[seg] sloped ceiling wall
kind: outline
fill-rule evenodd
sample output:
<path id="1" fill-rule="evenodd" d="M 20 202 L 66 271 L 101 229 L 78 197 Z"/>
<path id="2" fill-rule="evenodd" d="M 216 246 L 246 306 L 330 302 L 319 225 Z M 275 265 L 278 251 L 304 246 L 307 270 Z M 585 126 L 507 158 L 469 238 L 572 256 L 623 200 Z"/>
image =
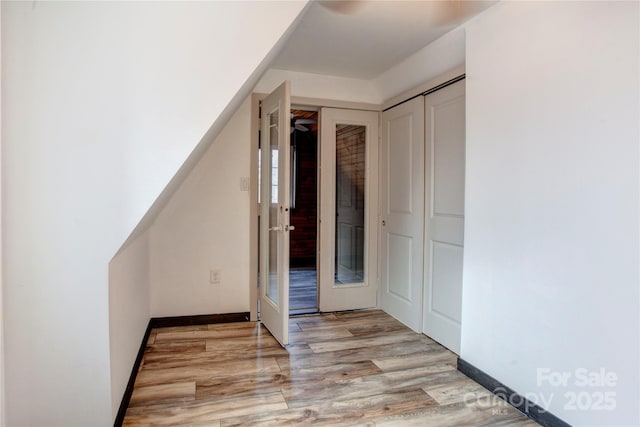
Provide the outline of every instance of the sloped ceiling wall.
<path id="1" fill-rule="evenodd" d="M 2 101 L 4 252 L 4 319 L 5 323 L 7 420 L 9 425 L 111 425 L 111 409 L 107 286 L 109 261 L 217 118 L 229 107 L 240 89 L 253 86 L 254 73 L 303 8 L 305 2 L 2 2 Z"/>

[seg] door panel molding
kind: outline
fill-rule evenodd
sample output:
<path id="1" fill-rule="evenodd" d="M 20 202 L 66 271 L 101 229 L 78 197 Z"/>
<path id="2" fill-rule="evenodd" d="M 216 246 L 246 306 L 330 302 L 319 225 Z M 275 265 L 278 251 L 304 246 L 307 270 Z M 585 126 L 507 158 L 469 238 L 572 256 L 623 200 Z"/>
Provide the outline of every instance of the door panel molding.
<path id="1" fill-rule="evenodd" d="M 457 354 L 460 350 L 463 251 L 464 239 L 464 190 L 465 156 L 465 82 L 462 80 L 425 97 L 426 183 L 425 187 L 427 204 L 425 222 L 424 318 L 423 323 L 423 332 Z"/>
<path id="2" fill-rule="evenodd" d="M 382 117 L 383 138 L 381 152 L 381 222 L 379 227 L 381 236 L 381 308 L 417 332 L 421 332 L 423 295 L 424 206 L 424 100 L 420 96 L 383 112 Z M 405 245 L 398 246 L 398 236 L 403 236 Z"/>

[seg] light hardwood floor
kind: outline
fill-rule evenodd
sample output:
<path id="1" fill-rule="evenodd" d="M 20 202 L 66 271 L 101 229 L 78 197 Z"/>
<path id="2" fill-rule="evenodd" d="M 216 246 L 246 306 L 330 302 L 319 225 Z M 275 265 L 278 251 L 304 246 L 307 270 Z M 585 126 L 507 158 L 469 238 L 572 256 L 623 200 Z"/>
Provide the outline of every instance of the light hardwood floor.
<path id="1" fill-rule="evenodd" d="M 289 275 L 289 306 L 291 314 L 300 314 L 304 313 L 317 312 L 317 280 L 316 269 L 312 268 L 291 268 Z"/>
<path id="2" fill-rule="evenodd" d="M 263 326 L 250 322 L 156 329 L 152 331 L 123 425 L 152 426 L 176 425 L 221 426 L 257 425 L 264 426 L 300 425 L 425 426 L 532 426 L 537 425 L 456 370 L 456 356 L 424 335 L 416 334 L 382 311 L 365 311 L 295 317 L 290 320 L 290 345 L 283 350 Z"/>

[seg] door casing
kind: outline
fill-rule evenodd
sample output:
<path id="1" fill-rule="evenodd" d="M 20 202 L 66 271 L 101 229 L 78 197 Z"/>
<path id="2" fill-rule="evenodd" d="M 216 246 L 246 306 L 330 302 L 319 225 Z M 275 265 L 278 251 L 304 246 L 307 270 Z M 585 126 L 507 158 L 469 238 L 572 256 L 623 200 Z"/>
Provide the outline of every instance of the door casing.
<path id="1" fill-rule="evenodd" d="M 249 196 L 251 201 L 250 206 L 250 217 L 249 232 L 250 238 L 249 291 L 250 321 L 258 321 L 258 274 L 259 268 L 258 231 L 259 217 L 258 190 L 259 181 L 258 172 L 258 161 L 260 118 L 260 103 L 269 94 L 261 93 L 253 93 L 251 97 L 251 147 Z M 302 105 L 321 108 L 325 107 L 371 111 L 377 112 L 381 111 L 381 105 L 365 103 L 331 100 L 327 99 L 291 96 L 291 104 Z M 321 190 L 320 184 L 318 180 L 318 194 Z"/>

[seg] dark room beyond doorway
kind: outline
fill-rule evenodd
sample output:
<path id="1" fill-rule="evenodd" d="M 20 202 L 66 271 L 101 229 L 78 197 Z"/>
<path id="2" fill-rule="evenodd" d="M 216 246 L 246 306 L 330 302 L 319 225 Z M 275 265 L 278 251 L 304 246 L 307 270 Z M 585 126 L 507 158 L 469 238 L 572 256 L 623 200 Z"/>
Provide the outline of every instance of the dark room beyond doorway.
<path id="1" fill-rule="evenodd" d="M 290 301 L 289 305 L 291 314 L 298 314 L 316 312 L 318 308 L 317 291 L 317 256 L 318 188 L 317 184 L 318 162 L 318 112 L 292 108 L 291 113 L 292 192 L 290 224 L 295 226 L 295 231 L 290 234 Z"/>

